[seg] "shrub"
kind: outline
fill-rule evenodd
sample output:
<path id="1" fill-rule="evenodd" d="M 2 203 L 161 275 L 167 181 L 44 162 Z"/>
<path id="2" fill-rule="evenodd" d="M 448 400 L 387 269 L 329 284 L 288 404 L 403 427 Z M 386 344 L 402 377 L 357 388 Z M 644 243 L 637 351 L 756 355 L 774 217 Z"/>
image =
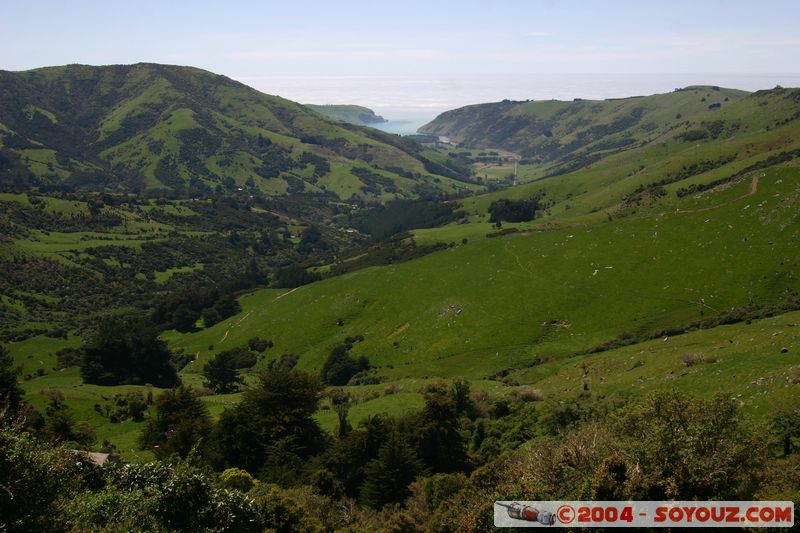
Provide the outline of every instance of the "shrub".
<path id="1" fill-rule="evenodd" d="M 259 337 L 254 337 L 248 340 L 248 345 L 249 349 L 253 351 L 258 353 L 262 353 L 269 348 L 273 348 L 274 344 L 272 340 L 263 339 Z"/>
<path id="2" fill-rule="evenodd" d="M 255 479 L 246 471 L 238 468 L 228 468 L 219 475 L 219 479 L 222 486 L 227 489 L 236 490 L 243 492 L 247 492 L 253 488 L 259 481 Z"/>
<path id="3" fill-rule="evenodd" d="M 529 402 L 542 401 L 544 397 L 543 393 L 537 389 L 533 389 L 526 387 L 521 387 L 517 392 L 517 398 L 524 402 Z"/>
<path id="4" fill-rule="evenodd" d="M 682 364 L 687 367 L 693 366 L 706 363 L 711 364 L 718 362 L 718 358 L 716 356 L 712 356 L 708 355 L 706 356 L 694 354 L 686 354 L 682 359 Z"/>

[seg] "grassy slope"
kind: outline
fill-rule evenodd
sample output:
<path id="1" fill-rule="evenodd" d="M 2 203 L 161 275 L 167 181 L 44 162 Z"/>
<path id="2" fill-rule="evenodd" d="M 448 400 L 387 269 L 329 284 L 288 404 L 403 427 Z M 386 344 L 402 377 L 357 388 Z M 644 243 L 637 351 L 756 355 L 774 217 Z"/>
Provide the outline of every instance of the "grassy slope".
<path id="1" fill-rule="evenodd" d="M 668 210 L 596 225 L 576 226 L 478 241 L 404 264 L 364 270 L 297 289 L 282 296 L 269 291 L 243 297 L 243 314 L 196 334 L 169 336 L 174 345 L 198 354 L 198 369 L 207 357 L 210 344 L 219 349 L 241 345 L 256 334 L 276 341 L 275 354 L 292 352 L 301 355 L 300 368 L 318 370 L 331 347 L 348 335 L 366 335 L 354 352 L 367 355 L 386 377 L 397 379 L 460 375 L 478 379 L 506 368 L 521 366 L 537 357 L 558 361 L 572 358 L 574 353 L 611 339 L 626 330 L 639 334 L 686 323 L 731 307 L 782 300 L 787 289 L 798 290 L 797 216 L 795 207 L 800 199 L 797 166 L 782 166 L 766 171 L 755 196 L 742 198 L 751 186 L 746 182 L 687 201 L 696 209 L 711 207 L 709 211 L 675 214 Z M 563 321 L 564 327 L 545 325 L 554 320 Z M 341 317 L 345 326 L 335 325 Z"/>
<path id="2" fill-rule="evenodd" d="M 507 102 L 473 105 L 443 113 L 430 123 L 422 127 L 421 131 L 447 136 L 453 141 L 480 148 L 501 148 L 519 152 L 528 156 L 548 161 L 564 154 L 557 149 L 571 144 L 570 153 L 590 152 L 608 150 L 608 146 L 616 141 L 629 138 L 636 142 L 649 139 L 680 124 L 689 115 L 707 114 L 710 119 L 735 102 L 747 96 L 747 92 L 731 89 L 715 90 L 709 87 L 695 87 L 687 90 L 644 97 L 602 100 Z M 721 109 L 710 110 L 708 106 L 713 103 L 721 103 Z"/>
<path id="3" fill-rule="evenodd" d="M 609 214 L 617 216 L 622 200 L 640 186 L 645 186 L 676 175 L 684 167 L 697 163 L 735 156 L 734 160 L 720 167 L 665 186 L 667 196 L 659 201 L 664 209 L 685 207 L 689 198 L 677 199 L 674 194 L 679 188 L 696 183 L 706 183 L 735 174 L 742 169 L 785 151 L 800 149 L 800 121 L 795 120 L 780 124 L 783 119 L 797 115 L 800 108 L 796 90 L 787 94 L 754 94 L 731 105 L 713 116 L 727 125 L 738 124 L 738 130 L 714 139 L 687 142 L 675 136 L 700 127 L 709 120 L 706 112 L 693 116 L 684 116 L 681 126 L 656 137 L 641 147 L 616 153 L 573 172 L 546 178 L 541 177 L 546 165 L 521 165 L 520 176 L 528 175 L 533 181 L 512 188 L 464 199 L 460 202 L 473 224 L 427 230 L 417 230 L 418 239 L 423 242 L 436 241 L 450 242 L 464 238 L 479 237 L 490 231 L 487 210 L 492 201 L 502 198 L 520 199 L 540 196 L 556 204 L 533 222 L 507 226 L 524 228 L 541 226 L 545 224 L 563 224 L 567 221 L 598 222 L 606 219 Z M 645 204 L 638 211 L 648 211 Z"/>

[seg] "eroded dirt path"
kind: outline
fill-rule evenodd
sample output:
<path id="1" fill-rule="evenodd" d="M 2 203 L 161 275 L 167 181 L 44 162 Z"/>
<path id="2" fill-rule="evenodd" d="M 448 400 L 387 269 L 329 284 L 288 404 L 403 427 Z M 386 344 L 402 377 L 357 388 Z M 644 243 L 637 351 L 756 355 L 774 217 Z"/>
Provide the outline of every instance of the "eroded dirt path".
<path id="1" fill-rule="evenodd" d="M 246 319 L 252 314 L 252 310 L 239 320 L 227 330 L 222 338 L 219 342 L 221 343 L 225 341 L 231 329 L 238 326 Z"/>

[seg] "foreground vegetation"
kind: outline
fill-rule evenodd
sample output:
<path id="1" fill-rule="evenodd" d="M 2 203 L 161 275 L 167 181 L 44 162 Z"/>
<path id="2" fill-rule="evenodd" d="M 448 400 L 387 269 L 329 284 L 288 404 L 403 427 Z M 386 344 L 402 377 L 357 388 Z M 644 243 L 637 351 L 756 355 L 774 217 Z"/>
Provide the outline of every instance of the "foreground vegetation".
<path id="1" fill-rule="evenodd" d="M 162 394 L 156 403 L 157 412 L 141 438 L 144 444 L 158 448 L 163 461 L 129 465 L 92 465 L 80 452 L 48 443 L 44 432 L 26 427 L 25 406 L 6 402 L 0 430 L 0 468 L 3 492 L 0 501 L 2 524 L 12 530 L 47 529 L 51 531 L 107 530 L 282 531 L 364 530 L 393 531 L 454 531 L 491 529 L 494 500 L 523 499 L 772 499 L 797 501 L 800 469 L 800 409 L 775 410 L 763 424 L 741 414 L 737 400 L 720 394 L 707 401 L 674 392 L 651 393 L 638 401 L 611 400 L 584 390 L 567 402 L 543 402 L 534 394 L 521 395 L 512 402 L 471 395 L 467 382 L 435 383 L 426 388 L 424 409 L 399 417 L 375 416 L 352 428 L 347 421 L 347 399 L 338 404 L 340 421 L 337 437 L 326 437 L 312 417 L 321 389 L 313 377 L 296 370 L 273 369 L 262 374 L 259 383 L 247 391 L 241 403 L 212 425 L 205 410 L 187 388 Z"/>

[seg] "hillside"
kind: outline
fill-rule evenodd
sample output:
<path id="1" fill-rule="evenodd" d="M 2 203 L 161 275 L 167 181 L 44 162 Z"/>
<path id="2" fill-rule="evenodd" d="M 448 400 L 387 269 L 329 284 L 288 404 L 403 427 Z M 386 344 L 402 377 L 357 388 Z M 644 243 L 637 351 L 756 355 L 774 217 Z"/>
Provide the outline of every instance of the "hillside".
<path id="1" fill-rule="evenodd" d="M 449 137 L 453 141 L 468 147 L 484 148 L 500 148 L 518 153 L 526 163 L 548 166 L 551 172 L 570 170 L 587 165 L 607 155 L 640 146 L 670 131 L 678 130 L 685 125 L 688 117 L 702 116 L 704 120 L 711 122 L 749 94 L 744 91 L 715 87 L 693 86 L 672 93 L 598 101 L 577 99 L 573 101 L 507 101 L 469 106 L 445 112 L 420 129 L 421 132 Z"/>
<path id="2" fill-rule="evenodd" d="M 459 206 L 470 214 L 470 222 L 487 222 L 489 205 L 499 199 L 541 198 L 546 208 L 539 211 L 535 224 L 554 223 L 567 219 L 598 222 L 607 218 L 649 211 L 654 204 L 669 205 L 678 210 L 695 192 L 701 192 L 712 184 L 740 180 L 747 172 L 796 158 L 800 149 L 800 89 L 774 89 L 753 93 L 720 109 L 700 111 L 696 114 L 683 114 L 679 124 L 654 131 L 631 147 L 590 153 L 591 146 L 551 162 L 535 162 L 523 159 L 518 166 L 518 186 L 464 199 Z M 487 183 L 498 181 L 508 183 L 515 170 L 514 161 L 478 157 L 487 151 L 461 148 L 450 151 L 464 160 L 475 161 L 473 172 Z M 446 242 L 485 233 L 485 227 L 462 226 L 429 233 L 424 238 L 438 234 Z M 674 94 L 684 97 L 689 91 L 682 91 Z M 676 110 L 665 110 L 663 114 L 671 114 Z"/>
<path id="3" fill-rule="evenodd" d="M 358 125 L 369 125 L 387 122 L 388 121 L 381 116 L 376 115 L 374 111 L 366 107 L 354 105 L 326 105 L 304 104 L 308 107 L 316 112 L 338 120 Z"/>
<path id="4" fill-rule="evenodd" d="M 252 335 L 269 335 L 281 351 L 300 355 L 300 367 L 318 371 L 331 347 L 348 336 L 363 335 L 365 339 L 353 349 L 369 358 L 389 378 L 463 375 L 477 380 L 507 369 L 523 368 L 536 359 L 560 360 L 618 340 L 642 340 L 698 327 L 740 319 L 783 305 L 798 306 L 800 259 L 797 248 L 800 226 L 796 210 L 800 201 L 797 164 L 760 172 L 757 190 L 751 194 L 751 179 L 686 202 L 687 209 L 677 214 L 670 208 L 654 209 L 650 214 L 595 224 L 573 224 L 559 228 L 539 228 L 503 237 L 475 238 L 447 250 L 399 265 L 367 269 L 302 287 L 278 298 L 271 292 L 244 297 L 242 314 L 201 332 L 170 338 L 203 361 L 211 344 L 217 349 L 242 344 Z"/>
<path id="5" fill-rule="evenodd" d="M 121 191 L 165 190 L 194 196 L 246 190 L 272 196 L 303 194 L 329 196 L 334 200 L 406 198 L 471 189 L 475 186 L 455 181 L 459 174 L 420 155 L 418 145 L 384 133 L 332 120 L 296 103 L 259 92 L 229 78 L 193 68 L 151 64 L 100 66 L 71 65 L 18 72 L 0 71 L 0 183 L 5 189 L 27 187 Z"/>

